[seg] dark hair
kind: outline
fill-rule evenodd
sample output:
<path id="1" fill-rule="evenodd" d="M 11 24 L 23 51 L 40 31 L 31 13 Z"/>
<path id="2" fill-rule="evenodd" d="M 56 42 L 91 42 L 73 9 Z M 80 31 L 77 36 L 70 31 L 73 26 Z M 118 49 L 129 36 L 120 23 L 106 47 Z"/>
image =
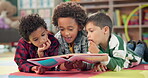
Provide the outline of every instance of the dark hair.
<path id="1" fill-rule="evenodd" d="M 29 35 L 40 27 L 44 27 L 46 30 L 47 28 L 45 21 L 37 14 L 32 14 L 21 18 L 19 28 L 19 32 L 22 37 L 27 41 L 31 41 L 29 39 Z"/>
<path id="2" fill-rule="evenodd" d="M 54 10 L 52 21 L 53 25 L 57 27 L 58 25 L 58 18 L 63 17 L 70 17 L 74 19 L 75 19 L 76 23 L 77 21 L 78 26 L 82 26 L 81 27 L 79 27 L 83 29 L 85 25 L 85 20 L 86 22 L 87 15 L 84 8 L 78 4 L 74 2 L 68 1 L 70 2 L 63 2 L 56 6 Z"/>
<path id="3" fill-rule="evenodd" d="M 109 16 L 103 13 L 96 12 L 98 13 L 91 14 L 86 21 L 86 23 L 93 22 L 93 24 L 100 27 L 101 28 L 106 27 L 104 26 L 108 26 L 110 30 L 110 35 L 112 31 L 112 25 L 113 27 L 112 22 Z"/>

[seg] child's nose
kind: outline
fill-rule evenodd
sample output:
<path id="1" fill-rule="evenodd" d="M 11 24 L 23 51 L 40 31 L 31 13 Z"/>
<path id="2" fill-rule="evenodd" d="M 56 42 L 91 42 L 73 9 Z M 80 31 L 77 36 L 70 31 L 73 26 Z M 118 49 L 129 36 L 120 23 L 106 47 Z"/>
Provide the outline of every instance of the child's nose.
<path id="1" fill-rule="evenodd" d="M 68 35 L 71 33 L 67 32 L 64 34 Z"/>

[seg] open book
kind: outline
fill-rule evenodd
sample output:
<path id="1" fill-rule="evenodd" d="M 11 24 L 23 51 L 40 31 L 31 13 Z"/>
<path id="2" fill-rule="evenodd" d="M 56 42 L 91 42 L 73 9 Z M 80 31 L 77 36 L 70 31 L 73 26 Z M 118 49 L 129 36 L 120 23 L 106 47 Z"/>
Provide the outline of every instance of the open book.
<path id="1" fill-rule="evenodd" d="M 94 63 L 98 62 L 102 60 L 101 58 L 103 57 L 107 57 L 109 55 L 107 54 L 68 54 L 66 55 L 54 56 L 41 58 L 29 59 L 27 61 L 32 63 L 38 65 L 42 66 L 46 68 L 51 68 L 61 64 L 67 61 L 74 61 L 79 60 L 90 63 Z M 98 59 L 99 57 L 100 59 L 99 61 Z M 97 58 L 97 61 L 96 59 Z"/>

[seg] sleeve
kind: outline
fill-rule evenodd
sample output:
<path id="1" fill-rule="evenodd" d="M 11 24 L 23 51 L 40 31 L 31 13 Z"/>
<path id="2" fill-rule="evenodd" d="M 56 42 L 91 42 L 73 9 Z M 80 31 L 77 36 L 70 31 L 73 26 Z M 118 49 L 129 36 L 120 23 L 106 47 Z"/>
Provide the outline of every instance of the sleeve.
<path id="1" fill-rule="evenodd" d="M 24 72 L 32 72 L 31 69 L 31 67 L 36 66 L 32 64 L 28 62 L 27 61 L 27 60 L 29 56 L 29 54 L 23 43 L 22 44 L 19 40 L 17 47 L 15 55 L 14 60 L 18 66 L 19 71 Z"/>
<path id="2" fill-rule="evenodd" d="M 125 60 L 119 57 L 109 57 L 109 61 L 107 61 L 108 65 L 107 63 L 107 68 L 113 71 L 119 71 L 123 69 Z M 105 63 L 104 61 L 103 63 Z"/>
<path id="3" fill-rule="evenodd" d="M 63 49 L 62 45 L 63 44 L 60 31 L 58 32 L 53 36 L 58 40 L 59 44 L 58 53 L 58 55 L 62 55 L 66 53 L 63 52 L 65 52 L 64 47 Z"/>
<path id="4" fill-rule="evenodd" d="M 60 43 L 59 47 L 58 51 L 59 49 L 58 55 L 64 55 L 64 49 L 62 49 L 62 45 Z"/>
<path id="5" fill-rule="evenodd" d="M 82 45 L 82 53 L 84 53 L 88 52 L 88 42 L 87 37 L 83 36 L 82 43 L 81 47 Z"/>
<path id="6" fill-rule="evenodd" d="M 60 44 L 59 43 L 57 39 L 53 36 L 50 38 L 52 45 L 51 43 L 51 47 L 48 49 L 50 49 L 49 56 L 52 56 L 50 55 L 54 56 L 58 55 L 59 49 Z"/>
<path id="7" fill-rule="evenodd" d="M 108 61 L 106 63 L 108 68 L 113 71 L 119 71 L 123 69 L 125 64 L 127 64 L 126 61 L 126 56 L 127 52 L 126 48 L 126 44 L 122 39 L 117 37 L 117 38 L 111 41 L 113 42 L 109 44 L 109 54 Z"/>

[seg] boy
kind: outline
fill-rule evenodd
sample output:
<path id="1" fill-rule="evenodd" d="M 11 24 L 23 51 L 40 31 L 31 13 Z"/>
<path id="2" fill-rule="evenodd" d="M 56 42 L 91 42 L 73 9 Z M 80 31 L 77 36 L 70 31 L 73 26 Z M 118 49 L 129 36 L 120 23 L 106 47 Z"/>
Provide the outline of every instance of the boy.
<path id="1" fill-rule="evenodd" d="M 87 52 L 88 46 L 87 47 L 88 42 L 87 37 L 85 33 L 86 33 L 83 29 L 85 25 L 85 21 L 87 17 L 87 15 L 83 7 L 78 4 L 74 2 L 63 2 L 61 3 L 55 7 L 52 20 L 53 21 L 53 25 L 59 28 L 59 32 L 55 34 L 55 36 L 58 40 L 61 45 L 59 50 L 59 54 L 63 54 L 78 53 L 85 53 Z M 66 64 L 65 66 L 69 66 L 67 68 L 69 69 L 76 68 L 72 66 Z M 83 65 L 79 60 L 78 64 Z M 71 65 L 73 65 L 72 63 Z"/>
<path id="2" fill-rule="evenodd" d="M 112 31 L 112 22 L 109 16 L 106 15 L 102 13 L 95 13 L 88 17 L 88 18 L 86 22 L 86 30 L 88 33 L 88 35 L 87 36 L 90 43 L 89 49 L 88 47 L 89 52 L 94 53 L 107 53 L 108 55 L 109 56 L 101 59 L 103 60 L 107 60 L 103 62 L 100 62 L 100 64 L 95 66 L 94 68 L 95 70 L 104 71 L 106 70 L 106 67 L 111 70 L 115 71 L 119 71 L 124 68 L 132 67 L 137 65 L 141 62 L 141 58 L 143 58 L 138 55 L 138 52 L 137 52 L 133 52 L 133 51 L 126 47 L 126 43 L 123 40 L 123 39 L 116 35 L 111 33 Z M 137 44 L 142 47 L 137 47 L 137 49 L 142 49 L 139 52 L 144 53 L 145 49 L 146 51 L 146 46 L 143 46 L 145 45 L 141 43 Z"/>
<path id="3" fill-rule="evenodd" d="M 58 51 L 59 43 L 57 39 L 52 35 L 48 33 L 47 27 L 45 22 L 41 17 L 40 18 L 38 14 L 33 14 L 22 18 L 20 22 L 19 28 L 19 32 L 22 37 L 18 42 L 18 43 L 15 55 L 14 60 L 17 64 L 18 65 L 18 69 L 22 72 L 34 72 L 38 74 L 42 74 L 45 73 L 45 70 L 48 70 L 40 66 L 37 66 L 28 62 L 27 59 L 35 58 L 46 57 L 58 55 Z M 52 70 L 51 68 L 50 70 Z"/>

